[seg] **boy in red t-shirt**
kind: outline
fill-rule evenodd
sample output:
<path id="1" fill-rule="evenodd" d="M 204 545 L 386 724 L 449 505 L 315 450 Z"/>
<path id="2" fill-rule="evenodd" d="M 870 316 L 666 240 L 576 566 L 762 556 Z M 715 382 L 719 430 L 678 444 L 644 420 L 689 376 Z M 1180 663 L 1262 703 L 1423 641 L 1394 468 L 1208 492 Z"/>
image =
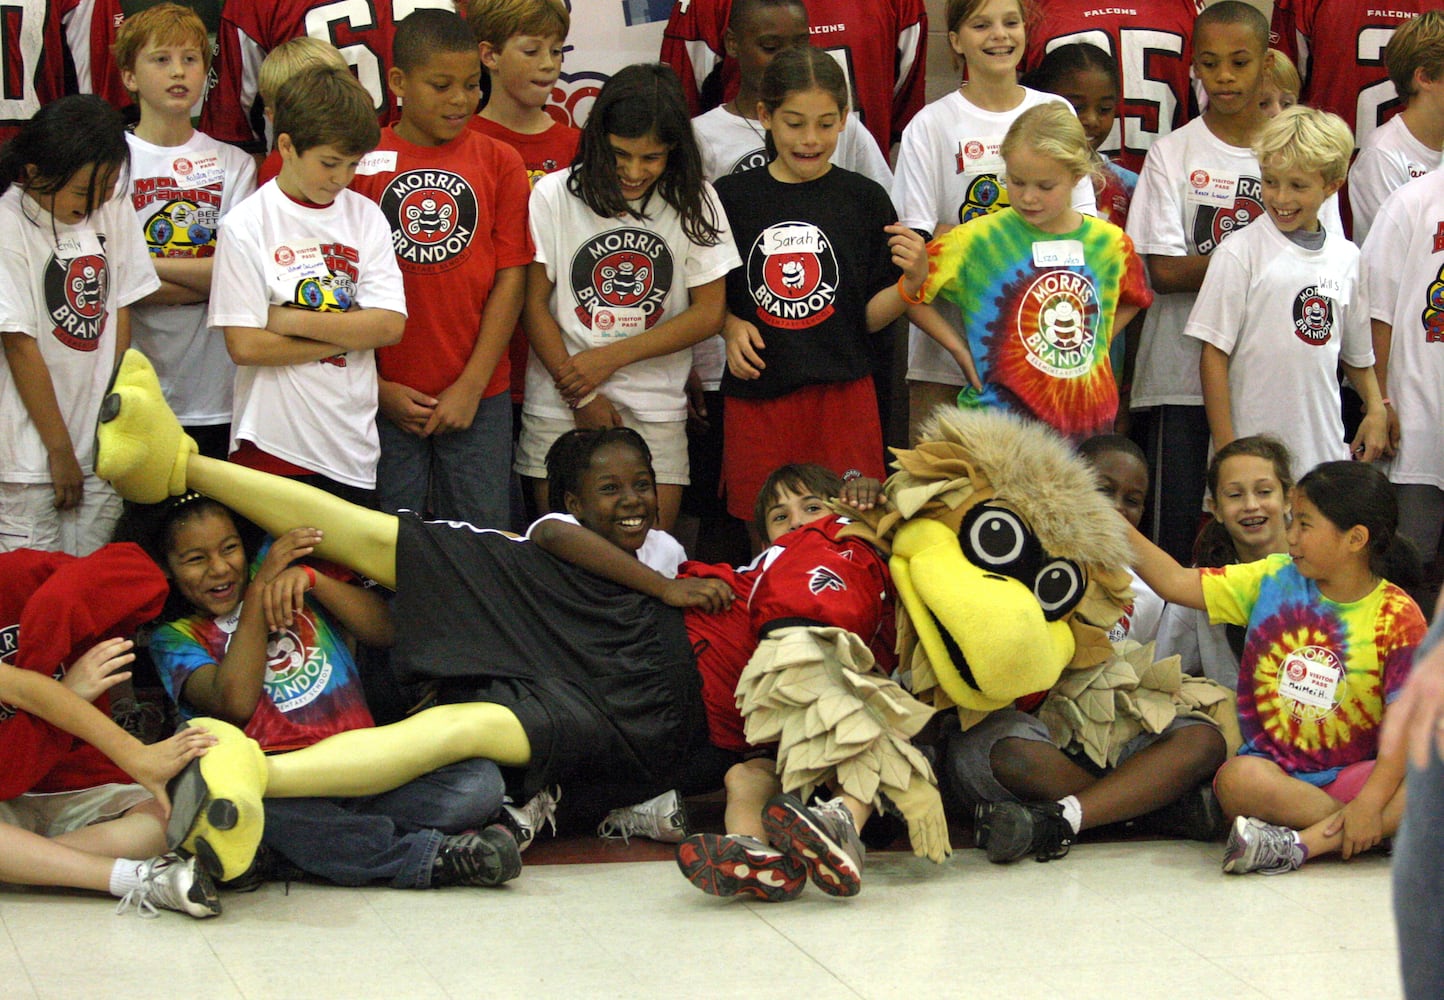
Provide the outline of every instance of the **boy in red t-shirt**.
<path id="1" fill-rule="evenodd" d="M 363 159 L 352 187 L 378 203 L 389 220 L 410 312 L 401 343 L 378 351 L 380 459 L 377 478 L 378 506 L 390 512 L 406 509 L 485 527 L 504 528 L 510 524 L 509 475 L 511 443 L 510 364 L 506 351 L 522 307 L 525 271 L 534 254 L 526 228 L 527 176 L 520 156 L 509 147 L 467 128 L 480 94 L 481 60 L 467 23 L 452 12 L 424 10 L 413 14 L 398 25 L 388 85 L 403 105 L 400 122 L 384 130 L 378 149 Z"/>
<path id="2" fill-rule="evenodd" d="M 466 17 L 490 81 L 489 96 L 483 108 L 469 121 L 469 127 L 516 150 L 521 155 L 531 184 L 544 175 L 570 166 L 579 144 L 580 130 L 546 110 L 561 69 L 563 52 L 570 25 L 570 14 L 561 0 L 471 0 L 466 6 Z M 530 343 L 519 323 L 512 335 L 509 350 L 514 428 L 519 422 Z M 531 490 L 518 491 L 529 502 Z M 535 516 L 526 516 L 525 524 L 535 520 Z"/>

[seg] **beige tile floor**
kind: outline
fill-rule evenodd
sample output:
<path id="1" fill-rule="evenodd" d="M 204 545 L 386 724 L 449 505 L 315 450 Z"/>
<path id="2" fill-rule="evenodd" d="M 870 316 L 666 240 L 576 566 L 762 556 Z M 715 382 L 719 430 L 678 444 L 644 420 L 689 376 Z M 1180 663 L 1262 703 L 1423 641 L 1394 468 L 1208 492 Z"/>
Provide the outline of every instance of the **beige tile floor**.
<path id="1" fill-rule="evenodd" d="M 170 912 L 152 921 L 111 915 L 113 901 L 73 894 L 0 891 L 0 998 L 256 998 L 697 997 L 890 997 L 915 995 L 1025 998 L 1369 998 L 1400 996 L 1389 894 L 1389 860 L 1377 854 L 1348 864 L 1321 862 L 1284 877 L 1224 876 L 1218 869 L 1219 847 L 1186 843 L 1136 842 L 1081 845 L 1061 862 L 991 867 L 979 850 L 960 851 L 941 869 L 899 853 L 871 854 L 863 894 L 839 901 L 810 890 L 793 903 L 772 906 L 711 899 L 687 886 L 669 862 L 535 866 L 505 888 L 427 892 L 270 885 L 251 895 L 227 896 L 221 918 L 196 922 Z"/>

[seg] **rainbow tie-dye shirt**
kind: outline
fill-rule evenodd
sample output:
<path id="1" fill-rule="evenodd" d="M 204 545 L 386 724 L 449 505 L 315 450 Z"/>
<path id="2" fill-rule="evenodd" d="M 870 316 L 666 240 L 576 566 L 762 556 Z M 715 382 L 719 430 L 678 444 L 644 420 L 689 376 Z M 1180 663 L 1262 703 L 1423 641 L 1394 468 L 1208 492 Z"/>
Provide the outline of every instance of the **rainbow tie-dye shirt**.
<path id="1" fill-rule="evenodd" d="M 1251 563 L 1202 570 L 1202 586 L 1210 622 L 1247 625 L 1238 686 L 1238 714 L 1246 750 L 1267 756 L 1291 773 L 1318 772 L 1376 758 L 1384 708 L 1406 681 L 1415 648 L 1425 635 L 1425 622 L 1417 605 L 1402 589 L 1384 580 L 1361 600 L 1342 605 L 1323 597 L 1315 583 L 1299 574 L 1290 556 L 1279 554 Z"/>
<path id="2" fill-rule="evenodd" d="M 929 278 L 921 293 L 926 302 L 940 295 L 961 310 L 965 336 L 984 386 L 981 392 L 965 387 L 958 397 L 960 406 L 1008 408 L 1043 421 L 1075 441 L 1112 430 L 1119 396 L 1108 359 L 1115 314 L 1120 303 L 1146 308 L 1152 300 L 1141 262 L 1125 232 L 1109 223 L 1086 215 L 1078 229 L 1058 236 L 1037 230 L 1010 208 L 954 228 L 929 245 Z"/>

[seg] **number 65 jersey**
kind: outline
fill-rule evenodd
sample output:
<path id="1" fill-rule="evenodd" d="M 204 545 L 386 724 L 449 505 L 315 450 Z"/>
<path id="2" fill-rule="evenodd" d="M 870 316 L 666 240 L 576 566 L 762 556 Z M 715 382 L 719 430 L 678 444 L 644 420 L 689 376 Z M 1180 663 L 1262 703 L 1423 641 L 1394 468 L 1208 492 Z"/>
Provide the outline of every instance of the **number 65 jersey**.
<path id="1" fill-rule="evenodd" d="M 239 0 L 224 5 L 218 37 L 219 51 L 215 66 L 216 80 L 205 101 L 200 129 L 213 137 L 255 151 L 264 151 L 265 131 L 258 88 L 260 63 L 274 47 L 304 34 L 334 44 L 372 96 L 381 126 L 393 123 L 399 113 L 385 82 L 391 65 L 395 25 L 417 9 L 455 10 L 452 0 Z"/>
<path id="2" fill-rule="evenodd" d="M 1089 43 L 1109 52 L 1119 65 L 1122 94 L 1114 126 L 1100 150 L 1134 172 L 1141 171 L 1144 157 L 1154 141 L 1186 123 L 1191 117 L 1190 62 L 1193 23 L 1203 4 L 1198 0 L 1134 0 L 1124 3 L 1080 3 L 1069 0 L 1040 0 L 1034 24 L 1029 26 L 1025 67 L 1035 68 L 1046 53 L 1064 44 Z"/>

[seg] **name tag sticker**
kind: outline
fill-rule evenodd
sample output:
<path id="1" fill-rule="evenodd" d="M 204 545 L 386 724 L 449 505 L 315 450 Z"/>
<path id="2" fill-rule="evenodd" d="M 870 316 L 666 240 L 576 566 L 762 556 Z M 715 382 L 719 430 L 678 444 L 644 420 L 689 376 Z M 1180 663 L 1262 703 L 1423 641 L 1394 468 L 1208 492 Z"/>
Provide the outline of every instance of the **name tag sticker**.
<path id="1" fill-rule="evenodd" d="M 186 187 L 203 187 L 218 186 L 224 184 L 225 174 L 217 150 L 205 150 L 186 156 L 178 156 L 172 161 L 171 168 L 172 177 L 178 185 Z"/>
<path id="2" fill-rule="evenodd" d="M 1350 297 L 1348 284 L 1338 275 L 1321 274 L 1318 278 L 1316 285 L 1319 294 L 1326 296 L 1334 301 L 1337 306 L 1344 307 L 1348 305 Z"/>
<path id="3" fill-rule="evenodd" d="M 958 174 L 1003 174 L 1005 166 L 1001 151 L 1003 136 L 965 139 L 961 141 L 956 156 L 956 166 Z"/>
<path id="4" fill-rule="evenodd" d="M 1237 190 L 1239 175 L 1232 173 L 1222 173 L 1201 169 L 1196 169 L 1190 172 L 1185 193 L 1185 202 L 1194 205 L 1232 208 L 1237 198 Z"/>
<path id="5" fill-rule="evenodd" d="M 591 341 L 598 346 L 624 339 L 643 332 L 646 328 L 646 314 L 642 309 L 625 307 L 597 306 L 592 310 Z"/>
<path id="6" fill-rule="evenodd" d="M 99 255 L 103 252 L 97 235 L 92 231 L 86 230 L 58 234 L 56 242 L 56 259 L 69 260 L 82 256 Z"/>
<path id="7" fill-rule="evenodd" d="M 1038 267 L 1062 267 L 1083 266 L 1085 262 L 1083 246 L 1079 240 L 1057 240 L 1032 243 L 1033 264 Z"/>
<path id="8" fill-rule="evenodd" d="M 1331 650 L 1313 646 L 1307 646 L 1290 653 L 1282 665 L 1279 675 L 1279 693 L 1286 699 L 1328 712 L 1338 704 L 1338 687 L 1343 674 L 1342 664 Z"/>
<path id="9" fill-rule="evenodd" d="M 397 169 L 398 157 L 398 152 L 394 150 L 376 150 L 363 156 L 358 165 L 356 173 L 364 176 L 387 172 L 393 172 Z"/>

